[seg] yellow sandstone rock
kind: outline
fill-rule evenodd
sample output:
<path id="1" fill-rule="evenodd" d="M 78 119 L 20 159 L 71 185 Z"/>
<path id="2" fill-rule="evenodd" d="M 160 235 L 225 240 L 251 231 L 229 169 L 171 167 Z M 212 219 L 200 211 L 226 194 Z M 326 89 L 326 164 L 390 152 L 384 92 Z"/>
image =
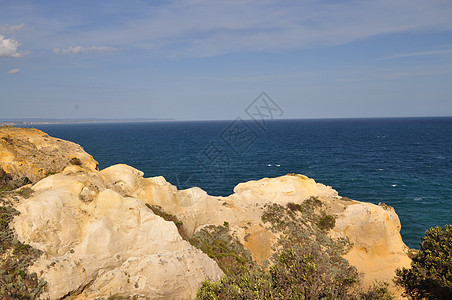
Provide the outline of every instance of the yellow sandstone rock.
<path id="1" fill-rule="evenodd" d="M 149 178 L 142 178 L 142 173 L 127 165 L 115 165 L 104 170 L 100 173 L 117 174 L 113 181 L 124 190 L 147 203 L 159 205 L 166 211 L 177 216 L 184 224 L 184 230 L 189 236 L 207 224 L 222 225 L 225 221 L 229 223 L 230 230 L 250 251 L 256 261 L 263 262 L 272 255 L 270 248 L 277 238 L 262 225 L 261 216 L 266 203 L 277 203 L 284 206 L 290 202 L 299 204 L 313 195 L 322 201 L 328 213 L 336 215 L 336 225 L 330 234 L 334 237 L 347 237 L 353 244 L 352 250 L 344 257 L 364 275 L 363 284 L 369 285 L 380 279 L 391 282 L 396 268 L 409 267 L 411 261 L 407 255 L 408 247 L 403 243 L 400 233 L 401 225 L 398 217 L 393 208 L 350 200 L 343 200 L 335 190 L 303 175 L 288 175 L 275 178 L 268 178 L 238 184 L 234 190 L 234 194 L 227 197 L 214 197 L 197 188 L 179 191 L 161 177 Z M 123 181 L 119 178 L 119 174 L 128 174 Z M 243 238 L 248 235 L 248 242 Z"/>
<path id="2" fill-rule="evenodd" d="M 37 129 L 11 127 L 9 126 L 0 126 L 0 168 L 12 176 L 12 179 L 19 179 L 27 177 L 30 181 L 34 183 L 49 175 L 60 172 L 67 166 L 71 164 L 71 158 L 73 164 L 79 163 L 86 168 L 93 170 L 97 169 L 98 163 L 94 160 L 92 156 L 85 152 L 81 146 L 71 142 L 48 136 L 47 134 Z"/>
<path id="3" fill-rule="evenodd" d="M 156 215 L 139 199 L 129 196 L 124 196 L 108 187 L 111 183 L 95 170 L 84 170 L 80 168 L 76 173 L 73 166 L 62 173 L 50 176 L 42 180 L 33 186 L 34 193 L 32 197 L 21 202 L 16 208 L 21 214 L 15 218 L 13 226 L 20 240 L 45 252 L 29 270 L 41 275 L 48 283 L 48 292 L 42 295 L 43 298 L 58 299 L 70 293 L 78 299 L 91 299 L 104 296 L 128 296 L 137 295 L 157 299 L 177 299 L 194 297 L 201 282 L 206 279 L 218 280 L 223 274 L 217 264 L 205 254 L 181 238 L 174 223 L 167 221 Z M 93 195 L 87 199 L 83 194 Z"/>
<path id="4" fill-rule="evenodd" d="M 228 197 L 214 197 L 197 188 L 179 191 L 161 177 L 143 178 L 143 173 L 127 165 L 115 165 L 100 172 L 111 180 L 119 192 L 127 193 L 143 200 L 144 202 L 161 206 L 166 211 L 177 216 L 184 224 L 184 230 L 190 236 L 197 230 L 208 224 L 221 225 L 228 221 L 231 233 L 235 234 L 250 251 L 256 261 L 262 262 L 271 256 L 270 246 L 276 239 L 274 235 L 265 229 L 261 221 L 262 210 L 266 203 L 277 203 L 284 206 L 291 202 L 299 204 L 312 196 L 319 198 L 325 205 L 328 212 L 336 216 L 336 225 L 331 234 L 335 237 L 347 237 L 354 245 L 352 249 L 345 257 L 364 274 L 364 284 L 369 285 L 376 280 L 385 280 L 391 282 L 396 268 L 410 266 L 410 260 L 406 253 L 408 249 L 400 235 L 400 221 L 394 210 L 387 206 L 382 206 L 350 200 L 343 200 L 335 190 L 302 175 L 289 175 L 241 183 L 235 187 L 234 193 Z M 246 235 L 250 235 L 248 241 L 243 240 Z M 246 231 L 243 227 L 249 227 Z"/>
<path id="5" fill-rule="evenodd" d="M 331 237 L 347 237 L 353 244 L 353 249 L 344 257 L 364 275 L 364 282 L 367 286 L 377 279 L 391 282 L 396 268 L 409 266 L 410 260 L 406 254 L 407 249 L 400 235 L 400 222 L 393 208 L 341 198 L 336 191 L 305 176 L 295 174 L 243 183 L 236 186 L 233 194 L 227 197 L 215 197 L 198 188 L 179 190 L 162 177 L 144 178 L 142 172 L 126 165 L 115 165 L 98 172 L 97 162 L 78 145 L 53 138 L 38 130 L 0 127 L 0 136 L 8 137 L 0 142 L 0 161 L 3 169 L 18 176 L 26 176 L 37 183 L 32 186 L 34 192 L 31 198 L 21 200 L 15 207 L 21 214 L 15 217 L 12 225 L 20 241 L 42 250 L 44 254 L 28 269 L 46 279 L 48 290 L 42 298 L 57 299 L 69 294 L 75 299 L 92 299 L 97 297 L 128 296 L 147 297 L 151 299 L 169 299 L 192 298 L 204 279 L 218 280 L 223 274 L 215 262 L 181 237 L 174 223 L 166 221 L 152 212 L 145 204 L 158 205 L 181 220 L 184 236 L 191 236 L 206 225 L 222 225 L 227 222 L 230 233 L 249 249 L 254 259 L 261 264 L 273 254 L 272 246 L 279 236 L 267 229 L 261 218 L 266 204 L 276 203 L 284 206 L 291 202 L 298 204 L 313 196 L 319 199 L 328 213 L 336 216 L 336 225 L 330 232 Z M 60 173 L 44 178 L 42 170 L 53 170 Z M 75 156 L 82 164 L 72 164 L 68 161 Z"/>

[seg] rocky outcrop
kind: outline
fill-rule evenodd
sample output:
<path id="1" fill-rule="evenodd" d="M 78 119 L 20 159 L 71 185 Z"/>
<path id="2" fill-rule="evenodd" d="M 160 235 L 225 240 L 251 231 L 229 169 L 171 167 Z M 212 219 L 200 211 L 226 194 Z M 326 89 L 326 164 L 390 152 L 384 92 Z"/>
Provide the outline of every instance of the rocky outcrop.
<path id="1" fill-rule="evenodd" d="M 241 183 L 235 187 L 234 194 L 227 197 L 214 197 L 197 188 L 179 191 L 161 177 L 143 178 L 141 172 L 129 166 L 117 165 L 100 171 L 114 181 L 118 192 L 127 193 L 141 199 L 147 203 L 159 205 L 169 212 L 176 215 L 184 224 L 184 229 L 189 236 L 207 224 L 222 225 L 227 221 L 231 232 L 249 249 L 255 260 L 262 263 L 272 255 L 271 246 L 276 240 L 275 235 L 266 228 L 261 219 L 262 214 L 266 204 L 275 203 L 285 206 L 289 203 L 299 204 L 311 197 L 315 197 L 323 203 L 326 213 L 335 216 L 336 224 L 331 233 L 334 238 L 345 237 L 353 244 L 352 250 L 345 256 L 364 276 L 363 282 L 367 285 L 377 280 L 392 281 L 396 267 L 409 266 L 410 260 L 407 255 L 408 247 L 404 244 L 400 235 L 401 224 L 393 208 L 386 205 L 377 205 L 352 200 L 340 197 L 336 191 L 305 176 L 296 174 Z"/>
<path id="2" fill-rule="evenodd" d="M 16 208 L 21 214 L 15 218 L 13 225 L 20 240 L 45 252 L 29 270 L 41 275 L 48 285 L 48 292 L 43 294 L 43 298 L 58 299 L 68 295 L 77 299 L 90 299 L 106 296 L 140 296 L 152 299 L 170 299 L 193 298 L 202 280 L 208 279 L 218 280 L 223 273 L 213 260 L 181 237 L 174 223 L 167 221 L 156 215 L 141 200 L 131 196 L 119 193 L 108 186 L 116 184 L 103 177 L 101 173 L 78 166 L 69 166 L 62 173 L 45 178 L 33 186 L 34 193 L 32 197 L 20 203 Z"/>
<path id="3" fill-rule="evenodd" d="M 266 178 L 237 185 L 233 194 L 227 197 L 215 197 L 198 188 L 179 190 L 162 177 L 144 178 L 141 171 L 126 165 L 115 165 L 100 171 L 96 170 L 95 162 L 89 155 L 74 151 L 70 154 L 58 159 L 66 164 L 60 173 L 46 177 L 32 186 L 33 192 L 30 198 L 20 200 L 15 208 L 20 214 L 15 217 L 11 225 L 21 242 L 28 244 L 44 252 L 28 271 L 36 273 L 47 282 L 47 290 L 41 297 L 55 299 L 66 297 L 77 299 L 116 296 L 133 296 L 154 299 L 170 299 L 193 298 L 201 282 L 206 279 L 217 280 L 224 274 L 214 260 L 185 240 L 209 225 L 225 225 L 231 235 L 243 244 L 256 262 L 263 264 L 274 252 L 274 246 L 278 239 L 278 233 L 271 230 L 261 218 L 267 206 L 275 203 L 284 206 L 301 204 L 309 198 L 321 202 L 324 213 L 335 217 L 335 226 L 328 233 L 333 238 L 346 238 L 354 245 L 344 257 L 364 275 L 364 284 L 371 284 L 375 280 L 391 281 L 396 268 L 409 266 L 410 260 L 405 253 L 407 249 L 400 236 L 400 222 L 394 210 L 387 206 L 360 202 L 340 197 L 336 191 L 305 176 L 292 174 L 275 178 Z M 159 206 L 167 213 L 176 216 L 180 222 L 179 227 L 155 214 L 150 207 Z M 41 143 L 43 139 L 56 141 L 39 131 L 30 131 L 31 135 L 42 135 L 26 141 Z M 67 161 L 77 152 L 82 164 L 72 164 Z M 15 142 L 20 134 L 9 135 Z M 22 168 L 26 163 L 28 154 L 23 157 Z M 4 148 L 18 149 L 12 144 Z M 16 163 L 20 159 L 8 159 Z M 71 149 L 80 149 L 74 144 Z M 25 132 L 20 140 L 26 137 Z"/>
<path id="4" fill-rule="evenodd" d="M 17 186 L 21 183 L 35 183 L 49 175 L 61 172 L 67 165 L 82 165 L 93 170 L 97 169 L 98 163 L 94 160 L 92 156 L 85 152 L 81 146 L 71 142 L 52 137 L 37 129 L 21 128 L 6 126 L 0 126 L 0 185 L 6 185 L 10 183 Z"/>

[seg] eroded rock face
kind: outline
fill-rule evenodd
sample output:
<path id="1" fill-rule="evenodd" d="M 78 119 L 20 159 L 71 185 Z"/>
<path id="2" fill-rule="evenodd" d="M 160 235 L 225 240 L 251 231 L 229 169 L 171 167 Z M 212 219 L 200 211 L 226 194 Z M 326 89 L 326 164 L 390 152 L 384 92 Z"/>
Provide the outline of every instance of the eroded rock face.
<path id="1" fill-rule="evenodd" d="M 20 181 L 26 178 L 33 183 L 35 183 L 49 175 L 60 172 L 67 166 L 73 164 L 79 164 L 89 169 L 93 170 L 97 169 L 98 163 L 94 160 L 92 156 L 85 152 L 81 146 L 71 142 L 48 136 L 47 134 L 37 129 L 11 127 L 9 126 L 0 126 L 0 173 L 4 172 L 8 175 L 2 177 L 8 177 L 8 181 Z"/>
<path id="2" fill-rule="evenodd" d="M 201 282 L 206 279 L 218 280 L 223 273 L 213 260 L 181 238 L 174 223 L 166 221 L 156 215 L 139 199 L 129 196 L 125 196 L 109 188 L 114 183 L 107 180 L 98 172 L 71 165 L 60 174 L 49 176 L 33 186 L 34 193 L 32 197 L 20 203 L 17 207 L 21 214 L 14 219 L 13 226 L 18 235 L 19 239 L 45 252 L 28 271 L 35 272 L 48 282 L 48 292 L 43 294 L 43 298 L 57 299 L 69 294 L 80 299 L 89 299 L 114 295 L 119 296 L 131 296 L 136 295 L 153 299 L 177 299 L 194 297 Z"/>
<path id="3" fill-rule="evenodd" d="M 365 273 L 364 284 L 371 284 L 376 280 L 384 280 L 390 282 L 395 275 L 394 270 L 403 266 L 408 268 L 412 260 L 406 255 L 408 248 L 403 242 L 400 235 L 400 231 L 401 227 L 399 219 L 392 207 L 381 205 L 375 205 L 368 203 L 355 202 L 351 205 L 346 207 L 345 211 L 341 214 L 339 214 L 334 231 L 338 236 L 347 236 L 354 246 L 345 256 L 349 263 L 357 267 L 358 271 Z"/>
<path id="4" fill-rule="evenodd" d="M 231 233 L 239 239 L 251 253 L 256 261 L 262 263 L 272 255 L 271 246 L 277 239 L 274 233 L 267 230 L 261 219 L 266 204 L 275 203 L 285 206 L 289 203 L 301 204 L 305 200 L 311 197 L 316 197 L 322 202 L 327 213 L 336 216 L 336 225 L 329 234 L 334 238 L 345 237 L 353 244 L 352 250 L 345 256 L 364 276 L 363 283 L 368 286 L 378 279 L 391 282 L 396 268 L 408 267 L 411 261 L 406 253 L 409 248 L 403 243 L 400 233 L 400 221 L 393 208 L 360 202 L 340 197 L 335 190 L 303 175 L 288 175 L 275 178 L 266 178 L 237 185 L 233 194 L 227 197 L 214 197 L 197 188 L 179 191 L 161 177 L 143 178 L 141 172 L 127 165 L 116 165 L 100 171 L 113 182 L 119 192 L 123 191 L 148 203 L 158 205 L 179 218 L 184 224 L 183 228 L 188 237 L 207 224 L 222 225 L 227 221 Z"/>
<path id="5" fill-rule="evenodd" d="M 288 175 L 275 178 L 266 178 L 237 185 L 233 194 L 227 197 L 215 197 L 198 188 L 179 190 L 162 177 L 144 178 L 142 172 L 126 165 L 115 165 L 100 171 L 96 170 L 96 162 L 76 144 L 55 140 L 36 130 L 13 134 L 14 130 L 7 127 L 9 138 L 19 142 L 19 146 L 1 140 L 0 155 L 2 166 L 14 166 L 15 174 L 35 174 L 34 180 L 40 180 L 38 169 L 46 169 L 35 160 L 28 161 L 28 156 L 35 151 L 44 158 L 50 153 L 58 153 L 62 172 L 42 179 L 33 186 L 34 194 L 28 199 L 22 199 L 15 207 L 21 214 L 16 216 L 12 225 L 21 242 L 29 244 L 45 252 L 28 271 L 35 272 L 47 281 L 48 291 L 41 297 L 55 299 L 69 295 L 77 299 L 107 298 L 111 296 L 134 296 L 152 299 L 169 299 L 192 298 L 204 279 L 218 280 L 223 274 L 217 264 L 205 254 L 182 238 L 174 223 L 166 221 L 152 212 L 145 204 L 157 205 L 183 222 L 182 231 L 188 238 L 207 225 L 220 225 L 227 224 L 230 234 L 237 238 L 250 252 L 254 260 L 262 264 L 274 253 L 272 247 L 278 238 L 278 234 L 270 230 L 261 218 L 266 206 L 273 203 L 285 206 L 289 203 L 300 204 L 310 197 L 317 197 L 327 213 L 336 216 L 336 225 L 329 233 L 333 238 L 346 237 L 354 244 L 351 250 L 345 257 L 364 274 L 364 284 L 371 284 L 375 279 L 391 281 L 396 268 L 409 266 L 410 260 L 405 253 L 407 249 L 400 236 L 400 222 L 393 208 L 341 198 L 335 190 L 303 175 Z M 81 160 L 81 164 L 67 163 L 73 156 Z M 63 155 L 67 149 L 71 149 L 70 154 Z M 57 146 L 67 144 L 67 148 Z"/>

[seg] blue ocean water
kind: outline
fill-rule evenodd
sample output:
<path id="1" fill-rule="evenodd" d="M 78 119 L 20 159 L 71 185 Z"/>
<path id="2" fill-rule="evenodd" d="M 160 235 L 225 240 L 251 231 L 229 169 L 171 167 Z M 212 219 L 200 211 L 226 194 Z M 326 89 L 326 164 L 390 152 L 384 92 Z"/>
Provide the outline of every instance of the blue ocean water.
<path id="1" fill-rule="evenodd" d="M 394 207 L 402 222 L 402 237 L 409 247 L 418 248 L 422 237 L 428 228 L 452 223 L 452 118 L 402 118 L 398 119 L 340 119 L 318 120 L 271 120 L 260 126 L 252 121 L 170 122 L 107 124 L 45 125 L 35 126 L 53 136 L 73 141 L 83 146 L 100 164 L 100 169 L 119 163 L 128 164 L 144 172 L 146 177 L 162 175 L 170 182 L 181 188 L 199 186 L 210 194 L 226 196 L 232 193 L 235 185 L 245 181 L 294 173 L 304 174 L 337 190 L 339 194 L 356 200 L 376 203 L 383 202 Z"/>

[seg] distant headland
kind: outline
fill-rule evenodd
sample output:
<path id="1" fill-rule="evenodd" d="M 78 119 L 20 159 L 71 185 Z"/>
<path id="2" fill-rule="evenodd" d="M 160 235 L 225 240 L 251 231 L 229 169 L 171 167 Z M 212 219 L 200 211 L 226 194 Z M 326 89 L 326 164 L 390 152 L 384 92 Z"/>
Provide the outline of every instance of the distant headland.
<path id="1" fill-rule="evenodd" d="M 174 119 L 166 118 L 120 118 L 116 119 L 98 118 L 75 118 L 71 119 L 47 118 L 10 118 L 12 119 L 4 118 L 0 118 L 0 125 L 20 126 L 21 125 L 31 125 L 54 124 L 78 124 L 101 123 L 137 123 L 154 122 L 158 122 L 175 121 Z"/>

